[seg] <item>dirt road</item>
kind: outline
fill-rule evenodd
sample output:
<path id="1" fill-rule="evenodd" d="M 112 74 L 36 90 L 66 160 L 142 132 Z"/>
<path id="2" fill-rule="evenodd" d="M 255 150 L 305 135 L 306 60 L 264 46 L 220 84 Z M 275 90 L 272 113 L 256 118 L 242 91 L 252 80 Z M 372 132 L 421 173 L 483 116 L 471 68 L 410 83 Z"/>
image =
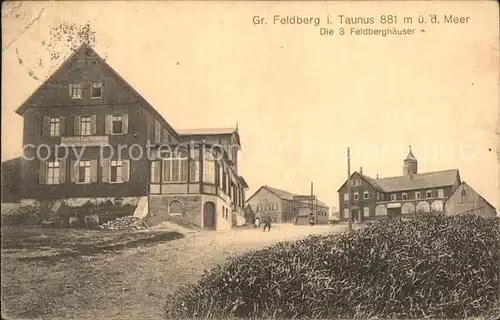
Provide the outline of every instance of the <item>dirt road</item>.
<path id="1" fill-rule="evenodd" d="M 246 228 L 227 231 L 203 231 L 187 234 L 184 238 L 151 246 L 126 250 L 118 254 L 90 256 L 62 259 L 57 263 L 32 262 L 20 261 L 15 257 L 2 253 L 2 275 L 8 275 L 2 278 L 2 314 L 8 318 L 79 319 L 161 319 L 166 294 L 175 291 L 179 286 L 197 281 L 205 270 L 225 261 L 231 255 L 241 253 L 247 250 L 258 249 L 285 240 L 296 240 L 312 234 L 316 234 L 345 231 L 345 226 L 298 226 L 281 224 L 273 226 L 271 232 L 264 232 L 260 229 Z"/>

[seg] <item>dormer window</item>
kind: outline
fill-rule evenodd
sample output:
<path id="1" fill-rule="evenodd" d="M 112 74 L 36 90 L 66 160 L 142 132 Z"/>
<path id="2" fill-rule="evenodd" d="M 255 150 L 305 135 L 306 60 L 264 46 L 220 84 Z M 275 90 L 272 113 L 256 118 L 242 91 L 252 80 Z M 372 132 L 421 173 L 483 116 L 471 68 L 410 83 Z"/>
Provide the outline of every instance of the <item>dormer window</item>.
<path id="1" fill-rule="evenodd" d="M 82 84 L 80 83 L 76 83 L 74 84 L 70 84 L 69 87 L 69 92 L 71 99 L 82 99 Z"/>
<path id="2" fill-rule="evenodd" d="M 102 98 L 103 81 L 93 81 L 91 85 L 91 98 Z"/>

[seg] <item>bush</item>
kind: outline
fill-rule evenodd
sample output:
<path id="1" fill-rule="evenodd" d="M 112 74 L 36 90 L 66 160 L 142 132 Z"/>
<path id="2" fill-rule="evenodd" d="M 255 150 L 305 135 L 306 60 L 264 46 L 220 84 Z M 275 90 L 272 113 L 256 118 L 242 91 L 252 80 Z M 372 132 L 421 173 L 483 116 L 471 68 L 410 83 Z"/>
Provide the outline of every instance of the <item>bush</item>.
<path id="1" fill-rule="evenodd" d="M 280 243 L 262 250 L 250 252 L 231 259 L 223 266 L 219 266 L 204 275 L 199 283 L 182 288 L 174 294 L 168 296 L 165 309 L 167 318 L 372 318 L 461 318 L 498 315 L 500 242 L 498 219 L 485 219 L 474 216 L 459 216 L 453 217 L 427 216 L 405 220 L 382 220 L 372 225 L 349 234 L 310 237 L 293 243 Z"/>
<path id="2" fill-rule="evenodd" d="M 10 226 L 31 225 L 38 225 L 42 223 L 43 218 L 40 212 L 40 209 L 36 206 L 29 205 L 27 206 L 19 206 L 15 211 L 1 216 L 1 226 Z"/>

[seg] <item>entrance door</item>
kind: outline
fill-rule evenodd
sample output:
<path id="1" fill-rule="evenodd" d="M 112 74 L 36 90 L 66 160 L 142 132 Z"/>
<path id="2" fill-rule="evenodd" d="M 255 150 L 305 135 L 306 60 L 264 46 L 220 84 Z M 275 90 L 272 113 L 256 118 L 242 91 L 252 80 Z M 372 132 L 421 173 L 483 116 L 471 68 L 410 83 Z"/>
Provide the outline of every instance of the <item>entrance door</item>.
<path id="1" fill-rule="evenodd" d="M 216 225 L 216 221 L 215 204 L 212 202 L 205 202 L 203 208 L 203 225 L 205 229 L 215 229 Z"/>

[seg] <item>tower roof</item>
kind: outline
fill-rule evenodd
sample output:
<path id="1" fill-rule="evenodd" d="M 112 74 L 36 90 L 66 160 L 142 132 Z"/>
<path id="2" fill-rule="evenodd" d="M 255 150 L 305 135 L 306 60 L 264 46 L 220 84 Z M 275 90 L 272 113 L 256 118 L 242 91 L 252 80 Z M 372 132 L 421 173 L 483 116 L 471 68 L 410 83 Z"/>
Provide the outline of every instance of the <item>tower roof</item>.
<path id="1" fill-rule="evenodd" d="M 409 147 L 409 152 L 406 158 L 406 160 L 408 160 L 417 161 L 416 157 L 413 154 L 411 148 L 411 144 Z"/>

